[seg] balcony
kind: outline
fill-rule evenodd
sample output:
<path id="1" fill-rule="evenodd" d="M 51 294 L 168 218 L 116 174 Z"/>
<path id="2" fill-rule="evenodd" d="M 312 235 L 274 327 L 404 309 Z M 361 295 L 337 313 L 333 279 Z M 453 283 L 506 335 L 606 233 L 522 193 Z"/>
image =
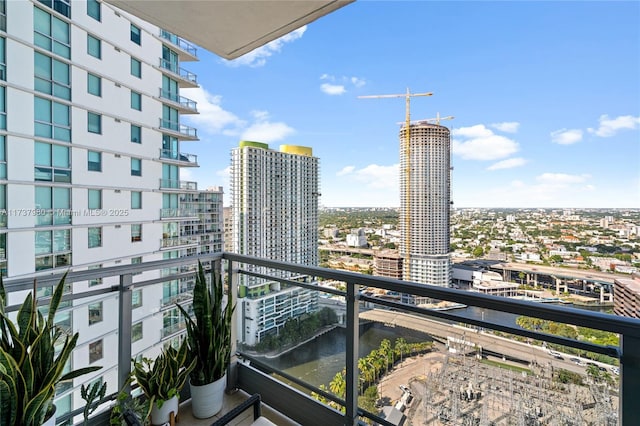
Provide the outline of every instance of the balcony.
<path id="1" fill-rule="evenodd" d="M 164 133 L 175 137 L 181 140 L 198 141 L 197 129 L 184 125 L 180 123 L 167 120 L 160 118 L 159 121 L 159 129 Z"/>
<path id="2" fill-rule="evenodd" d="M 167 149 L 162 149 L 161 147 L 159 157 L 163 162 L 167 162 L 178 165 L 182 167 L 199 167 L 197 160 L 197 155 L 193 154 L 185 153 Z"/>
<path id="3" fill-rule="evenodd" d="M 164 208 L 160 210 L 160 219 L 197 219 L 198 215 L 195 211 L 191 209 L 177 208 Z"/>
<path id="4" fill-rule="evenodd" d="M 159 88 L 159 98 L 164 102 L 175 108 L 182 114 L 198 114 L 197 106 L 197 102 L 182 96 L 177 93 L 172 92 Z"/>
<path id="5" fill-rule="evenodd" d="M 186 181 L 170 179 L 160 179 L 159 189 L 164 190 L 187 191 L 196 191 L 198 190 L 197 186 L 197 182 L 193 181 Z"/>
<path id="6" fill-rule="evenodd" d="M 191 237 L 167 237 L 161 239 L 160 249 L 168 249 L 183 248 L 189 246 L 198 245 L 198 239 Z"/>
<path id="7" fill-rule="evenodd" d="M 119 285 L 79 290 L 64 297 L 80 308 L 89 300 L 116 298 L 120 308 L 111 312 L 118 346 L 116 359 L 104 359 L 102 364 L 117 371 L 117 383 L 109 383 L 109 390 L 119 389 L 127 378 L 133 353 L 131 337 L 133 291 L 160 284 L 158 278 L 132 283 L 133 276 L 141 272 L 174 269 L 182 275 L 188 274 L 196 260 L 211 261 L 217 271 L 228 271 L 231 294 L 238 294 L 238 283 L 247 278 L 262 278 L 287 288 L 297 287 L 312 292 L 320 292 L 321 306 L 331 306 L 342 320 L 333 338 L 339 351 L 322 353 L 313 362 L 313 371 L 328 370 L 330 377 L 343 371 L 341 387 L 318 386 L 314 375 L 301 373 L 262 356 L 264 351 L 235 344 L 227 388 L 241 390 L 225 402 L 225 411 L 233 407 L 237 395 L 260 393 L 280 424 L 356 425 L 360 421 L 376 422 L 382 425 L 392 425 L 375 406 L 358 407 L 358 397 L 365 385 L 374 384 L 382 404 L 404 400 L 408 407 L 404 412 L 414 416 L 418 411 L 405 399 L 408 386 L 413 393 L 415 407 L 425 407 L 427 413 L 451 424 L 462 424 L 461 418 L 478 418 L 483 403 L 491 407 L 484 415 L 491 422 L 502 416 L 502 421 L 518 424 L 530 419 L 561 424 L 586 424 L 589 415 L 598 424 L 636 425 L 638 413 L 636 397 L 640 394 L 640 321 L 597 312 L 523 301 L 316 267 L 309 267 L 227 253 L 217 253 L 68 273 L 67 283 L 111 277 L 119 278 Z M 496 321 L 490 312 L 500 316 L 515 314 L 618 334 L 620 343 L 605 345 L 548 334 Z M 436 338 L 435 349 L 411 356 L 404 352 L 379 352 L 371 360 L 381 365 L 376 368 L 361 352 L 367 327 L 380 328 L 390 340 L 420 331 Z M 482 317 L 466 317 L 453 311 L 434 310 L 400 303 L 380 296 L 378 292 L 359 290 L 363 287 L 454 302 L 482 310 Z M 588 383 L 576 394 L 569 385 L 551 380 L 563 371 L 574 371 L 582 375 L 593 366 L 613 372 L 610 384 Z M 607 357 L 620 365 L 617 370 L 602 361 L 590 361 L 592 366 L 575 363 L 550 345 L 561 345 L 566 353 L 575 350 Z M 482 392 L 470 401 L 458 394 L 459 384 L 483 381 Z M 8 293 L 27 290 L 32 287 L 32 278 L 9 278 L 4 281 Z M 89 422 L 93 425 L 107 424 L 108 409 L 114 395 L 110 395 Z M 200 422 L 191 420 L 187 390 L 179 417 L 189 425 L 211 424 L 213 418 Z M 487 364 L 476 360 L 489 358 L 490 363 L 517 366 L 518 374 L 500 368 L 501 374 L 490 375 Z M 177 323 L 167 323 L 167 329 L 159 332 L 161 340 L 173 337 L 182 330 Z M 347 290 L 318 286 L 312 283 L 319 277 L 341 283 Z M 54 286 L 61 276 L 57 274 L 38 277 L 38 287 Z M 77 423 L 84 407 L 74 407 L 74 412 L 58 414 L 59 424 L 74 416 Z M 444 361 L 438 371 L 426 371 L 427 362 L 436 357 Z M 282 278 L 282 272 L 315 278 L 306 282 Z M 396 386 L 394 372 L 414 372 Z M 164 313 L 152 306 L 147 315 L 161 320 Z M 240 298 L 234 315 L 246 315 Z M 81 383 L 77 381 L 65 395 L 79 392 Z M 591 402 L 580 404 L 576 398 L 588 393 Z M 234 328 L 234 340 L 246 331 Z M 262 274 L 259 267 L 281 273 Z M 6 310 L 15 314 L 19 306 L 11 305 Z M 540 400 L 542 409 L 538 414 L 536 405 Z M 438 341 L 448 342 L 448 350 Z M 296 349 L 296 357 L 305 351 Z"/>
<path id="8" fill-rule="evenodd" d="M 179 56 L 180 61 L 198 61 L 197 53 L 197 49 L 194 45 L 172 33 L 163 29 L 160 29 L 159 36 L 161 39 L 170 42 L 172 46 L 177 48 L 177 52 Z"/>
<path id="9" fill-rule="evenodd" d="M 194 88 L 198 87 L 197 77 L 196 74 L 192 73 L 181 67 L 177 64 L 159 57 L 159 69 L 163 72 L 167 74 L 171 77 L 176 79 L 178 83 L 181 88 Z"/>

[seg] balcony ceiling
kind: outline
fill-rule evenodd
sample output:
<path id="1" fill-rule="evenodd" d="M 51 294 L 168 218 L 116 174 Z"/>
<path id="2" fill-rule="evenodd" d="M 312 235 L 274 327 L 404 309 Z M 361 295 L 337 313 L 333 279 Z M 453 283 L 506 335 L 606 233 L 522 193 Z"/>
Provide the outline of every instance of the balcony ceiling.
<path id="1" fill-rule="evenodd" d="M 134 0 L 105 0 L 109 3 L 200 46 L 226 59 L 234 59 L 354 1 L 350 0 L 181 0 L 146 1 Z"/>

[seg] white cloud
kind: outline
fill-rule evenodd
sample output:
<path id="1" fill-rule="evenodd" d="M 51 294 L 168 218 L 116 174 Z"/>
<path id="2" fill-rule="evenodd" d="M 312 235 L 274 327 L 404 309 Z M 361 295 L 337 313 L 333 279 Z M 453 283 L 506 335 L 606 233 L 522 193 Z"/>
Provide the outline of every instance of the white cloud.
<path id="1" fill-rule="evenodd" d="M 500 131 L 510 133 L 517 133 L 520 123 L 518 122 L 504 122 L 500 123 L 494 123 L 490 126 Z"/>
<path id="2" fill-rule="evenodd" d="M 295 130 L 283 122 L 270 122 L 268 113 L 265 111 L 252 111 L 255 121 L 241 133 L 241 139 L 246 140 L 251 140 L 269 143 L 281 140 L 294 133 L 295 133 Z"/>
<path id="3" fill-rule="evenodd" d="M 475 160 L 494 160 L 510 156 L 519 150 L 519 146 L 517 142 L 504 136 L 497 135 L 480 123 L 479 125 L 454 129 L 451 135 L 460 137 L 464 140 L 458 140 L 454 139 L 452 142 L 452 153 L 460 156 L 464 159 Z"/>
<path id="4" fill-rule="evenodd" d="M 351 173 L 355 170 L 355 167 L 353 166 L 345 166 L 344 168 L 336 173 L 336 176 L 342 176 L 347 175 Z"/>
<path id="5" fill-rule="evenodd" d="M 280 52 L 284 45 L 294 41 L 302 37 L 308 27 L 306 25 L 300 28 L 299 28 L 294 31 L 268 43 L 236 59 L 229 61 L 223 60 L 225 64 L 234 67 L 240 66 L 259 67 L 264 66 L 268 58 L 274 54 Z"/>
<path id="6" fill-rule="evenodd" d="M 210 93 L 202 87 L 196 88 L 182 89 L 180 94 L 196 102 L 199 114 L 189 115 L 186 119 L 193 124 L 200 130 L 206 133 L 213 134 L 226 133 L 243 126 L 245 122 L 232 113 L 223 109 L 221 105 L 222 101 L 222 96 L 218 95 L 214 95 Z"/>
<path id="7" fill-rule="evenodd" d="M 637 128 L 640 124 L 640 117 L 636 117 L 629 115 L 621 116 L 611 119 L 605 114 L 600 116 L 599 121 L 599 127 L 596 129 L 588 128 L 589 132 L 601 137 L 613 137 L 619 130 L 628 129 L 632 130 Z"/>
<path id="8" fill-rule="evenodd" d="M 341 95 L 345 93 L 346 91 L 345 87 L 342 85 L 336 85 L 327 83 L 323 83 L 320 87 L 321 90 L 325 93 L 329 95 Z"/>
<path id="9" fill-rule="evenodd" d="M 320 87 L 321 91 L 329 95 L 340 95 L 344 94 L 347 90 L 348 85 L 358 88 L 362 87 L 367 83 L 364 79 L 354 76 L 350 77 L 344 76 L 338 77 L 325 73 L 320 76 L 320 80 L 328 81 L 332 83 L 323 83 Z"/>
<path id="10" fill-rule="evenodd" d="M 563 145 L 567 145 L 575 143 L 581 141 L 583 137 L 583 131 L 580 129 L 562 129 L 551 132 L 550 134 L 552 142 Z"/>
<path id="11" fill-rule="evenodd" d="M 486 169 L 489 170 L 493 170 L 508 169 L 522 166 L 528 161 L 521 157 L 516 157 L 514 158 L 506 159 L 493 164 Z"/>
<path id="12" fill-rule="evenodd" d="M 179 170 L 180 174 L 180 180 L 191 181 L 195 180 L 194 179 L 193 173 L 191 169 L 183 167 L 182 166 Z"/>
<path id="13" fill-rule="evenodd" d="M 375 164 L 371 164 L 361 169 L 352 171 L 352 174 L 357 181 L 365 184 L 367 188 L 374 189 L 395 189 L 399 187 L 399 164 L 395 164 L 390 166 L 383 166 Z"/>
<path id="14" fill-rule="evenodd" d="M 585 182 L 585 181 L 591 177 L 587 174 L 577 175 L 573 175 L 561 173 L 544 173 L 536 177 L 536 181 L 546 184 L 561 185 L 565 185 Z"/>

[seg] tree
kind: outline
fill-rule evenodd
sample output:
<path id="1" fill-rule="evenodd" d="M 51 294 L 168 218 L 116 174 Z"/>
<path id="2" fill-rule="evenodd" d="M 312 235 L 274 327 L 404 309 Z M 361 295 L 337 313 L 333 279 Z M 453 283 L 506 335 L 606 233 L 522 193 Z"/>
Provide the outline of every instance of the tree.
<path id="1" fill-rule="evenodd" d="M 472 252 L 472 255 L 477 258 L 483 256 L 484 252 L 483 248 L 480 246 L 478 246 L 474 248 Z"/>

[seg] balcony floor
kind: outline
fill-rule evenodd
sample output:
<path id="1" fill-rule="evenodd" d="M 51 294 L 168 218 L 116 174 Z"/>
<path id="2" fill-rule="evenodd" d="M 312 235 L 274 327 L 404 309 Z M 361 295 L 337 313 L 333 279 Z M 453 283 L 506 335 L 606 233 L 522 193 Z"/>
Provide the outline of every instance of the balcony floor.
<path id="1" fill-rule="evenodd" d="M 222 410 L 218 415 L 208 419 L 197 419 L 192 416 L 191 409 L 191 400 L 186 401 L 180 405 L 177 425 L 192 426 L 208 426 L 226 413 L 251 396 L 244 391 L 240 390 L 232 394 L 225 394 Z M 300 426 L 299 424 L 284 416 L 263 403 L 262 404 L 262 415 L 274 423 L 279 426 Z M 228 425 L 233 426 L 249 426 L 253 421 L 253 409 L 250 407 Z"/>

